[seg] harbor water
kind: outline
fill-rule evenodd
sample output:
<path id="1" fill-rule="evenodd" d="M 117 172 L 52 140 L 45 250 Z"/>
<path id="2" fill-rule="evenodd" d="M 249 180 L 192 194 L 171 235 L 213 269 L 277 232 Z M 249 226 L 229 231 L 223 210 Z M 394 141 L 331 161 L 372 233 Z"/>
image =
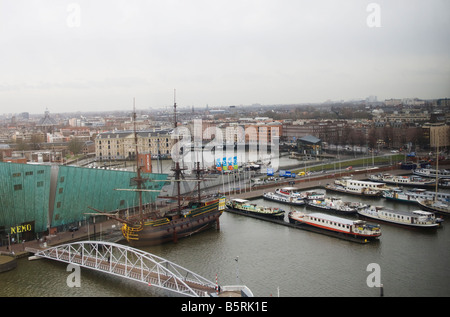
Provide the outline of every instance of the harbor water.
<path id="1" fill-rule="evenodd" d="M 246 284 L 257 297 L 279 296 L 290 297 L 348 297 L 380 297 L 380 288 L 370 286 L 376 273 L 383 285 L 384 296 L 414 297 L 450 297 L 450 218 L 446 217 L 442 227 L 435 230 L 411 229 L 381 222 L 382 235 L 378 241 L 362 244 L 230 213 L 225 211 L 220 220 L 220 231 L 214 229 L 171 243 L 142 249 L 176 263 L 212 281 L 218 280 L 219 285 Z M 81 287 L 69 287 L 66 282 L 69 275 L 66 264 L 47 260 L 29 261 L 26 257 L 18 260 L 17 269 L 0 274 L 0 296 L 171 296 L 146 285 L 86 269 L 81 270 Z M 390 202 L 382 198 L 364 198 L 342 194 L 331 194 L 349 201 L 360 201 L 396 209 L 419 209 L 414 205 Z M 255 203 L 281 207 L 288 212 L 292 207 L 256 198 Z M 304 206 L 295 209 L 313 212 Z M 379 270 L 375 272 L 371 267 L 378 264 Z M 345 216 L 352 219 L 358 216 Z"/>

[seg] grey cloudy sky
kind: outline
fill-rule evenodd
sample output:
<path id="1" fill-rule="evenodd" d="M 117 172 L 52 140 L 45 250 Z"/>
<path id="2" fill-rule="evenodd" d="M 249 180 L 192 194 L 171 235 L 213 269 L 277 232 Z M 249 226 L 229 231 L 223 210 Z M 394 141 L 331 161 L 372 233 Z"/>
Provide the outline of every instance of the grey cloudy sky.
<path id="1" fill-rule="evenodd" d="M 43 113 L 47 107 L 51 112 L 120 109 L 131 109 L 134 96 L 138 110 L 173 105 L 173 89 L 177 89 L 177 103 L 181 106 L 222 106 L 258 103 L 265 104 L 281 104 L 346 100 L 376 95 L 378 99 L 415 97 L 422 98 L 450 97 L 450 0 L 403 0 L 375 1 L 353 0 L 77 0 L 0 0 L 0 113 L 22 112 Z M 376 17 L 380 18 L 380 27 L 370 27 Z M 369 6 L 371 2 L 379 6 L 379 14 Z"/>

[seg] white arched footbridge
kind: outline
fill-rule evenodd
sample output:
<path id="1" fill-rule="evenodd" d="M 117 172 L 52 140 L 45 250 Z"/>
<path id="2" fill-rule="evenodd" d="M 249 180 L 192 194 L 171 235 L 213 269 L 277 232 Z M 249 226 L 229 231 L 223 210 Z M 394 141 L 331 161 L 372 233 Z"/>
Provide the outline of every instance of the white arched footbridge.
<path id="1" fill-rule="evenodd" d="M 42 250 L 26 248 L 28 252 L 32 252 L 37 258 L 45 258 L 78 265 L 82 267 L 118 276 L 180 294 L 180 295 L 196 297 L 203 296 L 214 296 L 218 294 L 216 284 L 187 269 L 167 260 L 144 251 L 127 246 L 114 243 L 98 241 L 84 241 L 71 243 L 61 245 Z M 236 286 L 237 295 L 252 296 L 251 292 L 244 286 Z M 221 288 L 222 291 L 226 291 L 226 286 Z"/>

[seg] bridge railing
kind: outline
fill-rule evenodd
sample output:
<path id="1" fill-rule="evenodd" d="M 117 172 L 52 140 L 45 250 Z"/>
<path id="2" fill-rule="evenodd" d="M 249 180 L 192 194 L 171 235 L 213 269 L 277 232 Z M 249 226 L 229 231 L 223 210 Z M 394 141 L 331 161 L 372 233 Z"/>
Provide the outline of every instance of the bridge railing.
<path id="1" fill-rule="evenodd" d="M 38 250 L 28 249 L 29 252 L 33 252 L 36 256 L 79 265 L 86 268 L 104 272 L 157 287 L 187 296 L 203 296 L 205 292 L 209 293 L 214 292 L 216 285 L 212 282 L 191 271 L 165 259 L 144 251 L 127 246 L 109 242 L 93 241 L 81 241 L 53 247 L 43 250 Z"/>

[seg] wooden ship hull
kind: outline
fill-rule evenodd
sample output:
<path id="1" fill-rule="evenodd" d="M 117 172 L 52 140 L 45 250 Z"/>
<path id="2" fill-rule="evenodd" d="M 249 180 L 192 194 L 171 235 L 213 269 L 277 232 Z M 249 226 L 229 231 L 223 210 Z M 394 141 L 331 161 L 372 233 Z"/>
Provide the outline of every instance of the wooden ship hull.
<path id="1" fill-rule="evenodd" d="M 122 234 L 129 244 L 134 247 L 145 246 L 151 246 L 161 244 L 168 242 L 177 242 L 177 240 L 205 230 L 216 225 L 218 230 L 220 226 L 219 219 L 222 214 L 225 207 L 225 198 L 222 197 L 203 203 L 203 205 L 196 208 L 189 208 L 183 209 L 182 214 L 178 215 L 159 218 L 155 220 L 150 219 L 139 224 L 133 225 L 124 223 L 122 227 Z"/>

